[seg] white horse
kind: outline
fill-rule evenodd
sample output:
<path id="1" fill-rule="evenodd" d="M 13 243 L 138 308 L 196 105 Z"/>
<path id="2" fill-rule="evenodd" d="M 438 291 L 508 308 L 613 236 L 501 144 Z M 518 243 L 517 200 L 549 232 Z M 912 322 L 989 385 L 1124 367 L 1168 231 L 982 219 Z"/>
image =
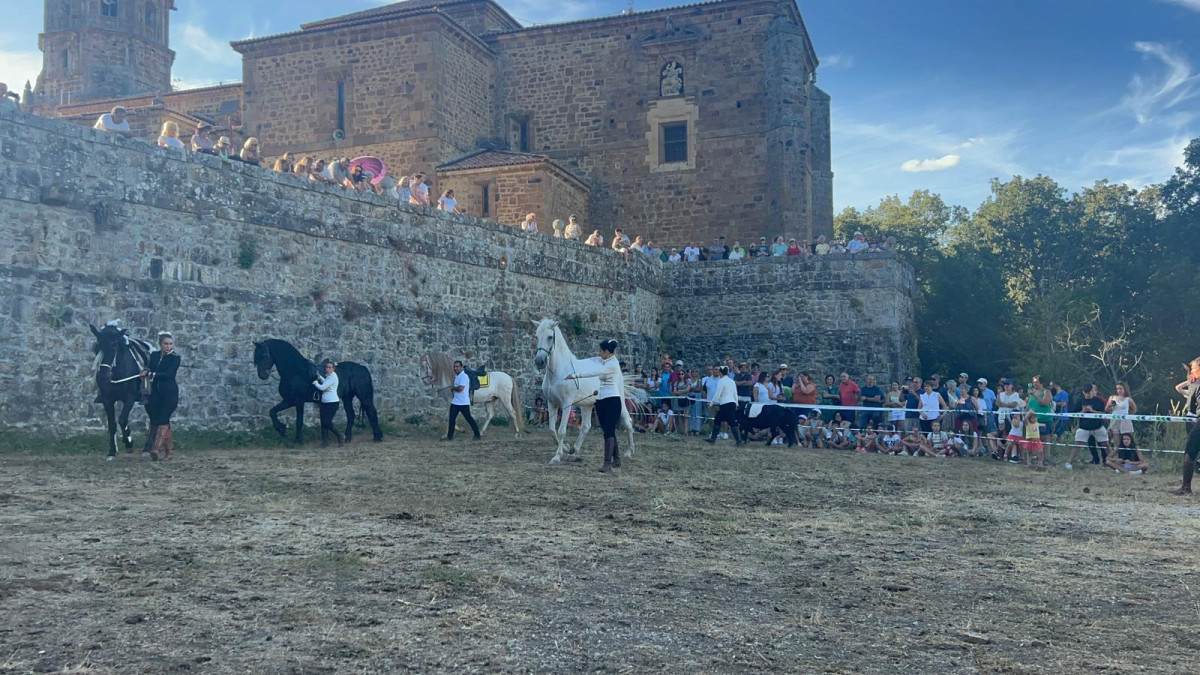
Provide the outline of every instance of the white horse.
<path id="1" fill-rule="evenodd" d="M 509 415 L 519 437 L 524 428 L 519 392 L 511 376 L 501 371 L 488 371 L 488 384 L 474 391 L 471 397 L 471 404 L 484 404 L 487 414 L 480 428 L 480 434 L 485 432 L 494 416 L 497 401 Z M 428 352 L 420 358 L 423 382 L 428 385 L 438 387 L 438 391 L 449 401 L 452 396 L 452 387 L 455 375 L 453 371 L 453 358 L 442 352 Z"/>
<path id="2" fill-rule="evenodd" d="M 537 367 L 545 371 L 542 384 L 542 393 L 548 408 L 551 428 L 557 442 L 557 451 L 550 463 L 557 464 L 563 460 L 564 443 L 571 407 L 576 406 L 581 409 L 580 432 L 568 457 L 568 461 L 580 461 L 577 454 L 591 426 L 592 412 L 600 382 L 598 377 L 573 380 L 564 380 L 565 376 L 577 370 L 594 368 L 597 359 L 577 360 L 566 342 L 558 326 L 558 322 L 550 319 L 544 319 L 539 322 L 533 322 L 536 327 L 537 350 L 534 359 Z M 631 417 L 625 404 L 626 400 L 638 400 L 634 389 L 627 384 L 622 393 L 620 426 L 628 431 L 629 439 L 623 456 L 632 458 L 634 447 L 634 430 Z M 557 421 L 557 414 L 562 411 L 562 419 Z"/>

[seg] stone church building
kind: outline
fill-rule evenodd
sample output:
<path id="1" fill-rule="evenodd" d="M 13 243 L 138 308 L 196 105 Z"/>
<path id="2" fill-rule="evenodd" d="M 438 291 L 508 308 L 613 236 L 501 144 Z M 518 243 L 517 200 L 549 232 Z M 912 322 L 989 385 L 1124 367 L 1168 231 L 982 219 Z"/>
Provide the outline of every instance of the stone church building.
<path id="1" fill-rule="evenodd" d="M 815 86 L 818 61 L 795 0 L 724 0 L 554 24 L 522 26 L 493 0 L 411 0 L 303 25 L 296 31 L 231 43 L 243 60 L 243 83 L 173 92 L 170 85 L 169 15 L 175 0 L 47 0 L 41 74 L 27 107 L 89 124 L 98 113 L 120 103 L 133 111 L 140 132 L 152 137 L 162 119 L 175 119 L 185 131 L 203 119 L 229 135 L 258 137 L 267 155 L 377 156 L 396 174 L 425 171 L 435 192 L 452 187 L 465 213 L 513 225 L 533 211 L 546 232 L 552 219 L 578 214 L 586 232 L 598 228 L 607 238 L 615 226 L 676 246 L 722 235 L 744 242 L 778 234 L 808 238 L 833 231 L 829 96 Z"/>

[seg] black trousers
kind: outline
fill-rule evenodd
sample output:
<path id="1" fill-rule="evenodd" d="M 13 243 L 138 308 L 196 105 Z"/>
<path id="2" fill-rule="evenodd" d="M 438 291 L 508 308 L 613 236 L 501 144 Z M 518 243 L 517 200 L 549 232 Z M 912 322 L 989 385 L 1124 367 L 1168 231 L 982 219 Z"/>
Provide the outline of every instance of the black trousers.
<path id="1" fill-rule="evenodd" d="M 723 422 L 728 423 L 732 429 L 736 423 L 736 414 L 737 403 L 726 403 L 720 405 L 713 422 L 712 432 L 710 438 L 716 439 L 720 431 Z"/>
<path id="2" fill-rule="evenodd" d="M 450 405 L 448 430 L 446 437 L 451 440 L 454 436 L 455 424 L 458 416 L 461 414 L 465 419 L 471 428 L 475 437 L 479 437 L 479 432 L 478 427 L 471 414 L 469 405 Z"/>
<path id="3" fill-rule="evenodd" d="M 1200 423 L 1194 423 L 1186 425 L 1190 428 L 1188 435 L 1185 448 L 1186 455 L 1194 461 L 1200 456 Z"/>
<path id="4" fill-rule="evenodd" d="M 604 438 L 616 438 L 616 429 L 621 419 L 621 411 L 622 399 L 619 395 L 598 400 L 594 407 Z"/>
<path id="5" fill-rule="evenodd" d="M 320 402 L 319 407 L 320 423 L 321 427 L 322 443 L 328 443 L 329 434 L 333 433 L 335 439 L 339 437 L 333 426 L 333 419 L 339 407 L 339 402 Z"/>

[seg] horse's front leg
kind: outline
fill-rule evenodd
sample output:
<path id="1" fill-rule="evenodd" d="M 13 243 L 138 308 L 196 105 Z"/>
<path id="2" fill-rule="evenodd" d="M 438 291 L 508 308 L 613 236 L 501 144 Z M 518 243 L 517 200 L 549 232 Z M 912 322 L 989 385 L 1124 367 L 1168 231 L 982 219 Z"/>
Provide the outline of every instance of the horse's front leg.
<path id="1" fill-rule="evenodd" d="M 551 430 L 557 442 L 557 446 L 556 453 L 550 463 L 557 464 L 561 462 L 563 454 L 566 429 L 569 418 L 569 408 L 560 410 L 553 404 L 549 404 L 549 410 L 551 425 Z M 561 420 L 558 418 L 561 412 Z"/>
<path id="2" fill-rule="evenodd" d="M 279 413 L 292 407 L 292 404 L 284 400 L 272 408 L 269 413 L 271 421 L 273 427 L 281 437 L 286 439 L 287 427 L 279 419 L 278 415 Z"/>
<path id="3" fill-rule="evenodd" d="M 592 425 L 592 406 L 580 406 L 580 430 L 571 454 L 576 455 L 582 447 L 584 440 Z"/>
<path id="4" fill-rule="evenodd" d="M 127 452 L 131 453 L 133 450 L 133 444 L 131 432 L 129 428 L 129 421 L 130 415 L 135 404 L 134 399 L 131 397 L 122 400 L 122 410 L 118 422 L 121 433 L 121 438 Z"/>
<path id="5" fill-rule="evenodd" d="M 486 413 L 486 416 L 480 428 L 480 435 L 484 434 L 494 416 L 494 401 L 489 399 L 484 405 Z"/>
<path id="6" fill-rule="evenodd" d="M 104 404 L 107 424 L 109 443 L 109 449 L 107 459 L 112 462 L 117 452 L 117 416 L 115 408 L 115 401 L 105 399 Z"/>

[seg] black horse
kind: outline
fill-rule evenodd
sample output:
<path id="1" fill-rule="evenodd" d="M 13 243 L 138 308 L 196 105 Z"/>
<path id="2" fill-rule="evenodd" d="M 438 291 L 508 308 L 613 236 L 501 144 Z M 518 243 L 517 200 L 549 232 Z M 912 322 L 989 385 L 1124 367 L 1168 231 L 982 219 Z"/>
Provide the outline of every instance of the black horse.
<path id="1" fill-rule="evenodd" d="M 768 447 L 777 435 L 778 430 L 782 430 L 787 440 L 788 448 L 797 445 L 797 417 L 795 412 L 791 409 L 776 405 L 764 405 L 759 415 L 753 418 L 748 417 L 748 404 L 739 408 L 739 424 L 743 438 L 748 438 L 751 430 L 771 429 L 771 435 L 767 442 Z"/>
<path id="2" fill-rule="evenodd" d="M 96 340 L 92 350 L 97 354 L 98 368 L 95 378 L 98 392 L 95 402 L 103 404 L 106 413 L 109 442 L 108 460 L 112 461 L 117 452 L 117 435 L 119 426 L 121 438 L 127 452 L 132 452 L 132 437 L 129 427 L 129 418 L 134 404 L 140 400 L 142 383 L 140 375 L 147 362 L 151 347 L 149 343 L 129 336 L 125 330 L 111 323 L 100 329 L 88 324 Z M 118 419 L 116 405 L 119 401 L 123 405 Z"/>
<path id="3" fill-rule="evenodd" d="M 271 409 L 270 414 L 273 428 L 286 439 L 287 426 L 278 419 L 278 413 L 294 407 L 296 411 L 296 444 L 303 444 L 303 424 L 304 404 L 316 402 L 316 390 L 312 385 L 319 371 L 316 365 L 305 357 L 292 345 L 284 340 L 270 339 L 255 343 L 254 364 L 261 380 L 269 380 L 271 368 L 276 368 L 280 378 L 279 391 L 282 401 Z M 339 382 L 337 393 L 345 408 L 347 423 L 344 437 L 346 442 L 350 442 L 355 416 L 353 399 L 357 397 L 362 412 L 367 418 L 373 430 L 375 443 L 383 440 L 373 400 L 373 384 L 369 370 L 360 364 L 346 361 L 336 365 L 335 369 Z"/>

